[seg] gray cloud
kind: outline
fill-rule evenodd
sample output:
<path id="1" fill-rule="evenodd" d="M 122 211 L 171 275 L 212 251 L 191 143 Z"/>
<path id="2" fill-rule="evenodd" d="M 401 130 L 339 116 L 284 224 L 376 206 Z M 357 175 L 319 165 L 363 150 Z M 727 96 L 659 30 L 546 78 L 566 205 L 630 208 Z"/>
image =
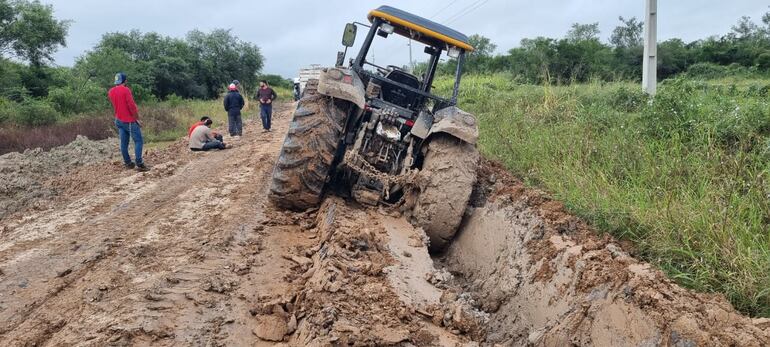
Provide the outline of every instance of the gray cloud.
<path id="1" fill-rule="evenodd" d="M 351 21 L 365 22 L 368 11 L 381 5 L 381 1 L 261 1 L 230 0 L 225 2 L 170 0 L 145 0 L 123 1 L 87 0 L 76 1 L 44 0 L 54 6 L 57 18 L 73 20 L 66 46 L 57 53 L 56 62 L 60 65 L 72 65 L 76 58 L 95 45 L 103 33 L 138 29 L 144 32 L 154 31 L 169 36 L 182 37 L 192 29 L 210 30 L 216 28 L 227 28 L 243 40 L 257 43 L 266 59 L 265 72 L 292 77 L 300 67 L 315 63 L 327 65 L 332 64 L 341 45 L 340 40 L 344 23 Z M 618 16 L 643 18 L 644 0 L 548 0 L 532 1 L 474 0 L 413 1 L 395 0 L 387 4 L 427 17 L 443 23 L 448 21 L 452 27 L 469 35 L 477 33 L 491 38 L 501 53 L 517 45 L 522 38 L 541 36 L 561 37 L 573 23 L 599 22 L 603 38 L 607 38 L 618 22 Z M 689 41 L 727 33 L 741 16 L 750 16 L 758 23 L 762 14 L 770 9 L 764 0 L 721 1 L 713 0 L 659 1 L 659 39 L 677 37 Z M 402 64 L 408 63 L 408 50 L 405 41 L 381 44 L 374 53 L 376 62 Z M 415 49 L 414 56 L 421 58 L 421 49 Z M 463 9 L 471 9 L 480 4 L 474 11 L 463 14 Z"/>

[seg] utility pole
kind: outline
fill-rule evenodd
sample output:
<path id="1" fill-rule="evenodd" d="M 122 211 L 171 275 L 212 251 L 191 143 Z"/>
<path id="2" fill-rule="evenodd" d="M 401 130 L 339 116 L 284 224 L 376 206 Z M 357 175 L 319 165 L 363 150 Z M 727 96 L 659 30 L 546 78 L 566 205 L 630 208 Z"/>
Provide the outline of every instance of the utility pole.
<path id="1" fill-rule="evenodd" d="M 657 79 L 657 0 L 646 0 L 646 15 L 644 35 L 644 52 L 643 69 L 642 88 L 648 95 L 656 95 Z"/>
<path id="2" fill-rule="evenodd" d="M 414 73 L 414 65 L 412 53 L 412 41 L 410 37 L 409 40 L 409 45 L 408 43 L 409 49 L 409 59 L 410 73 Z"/>

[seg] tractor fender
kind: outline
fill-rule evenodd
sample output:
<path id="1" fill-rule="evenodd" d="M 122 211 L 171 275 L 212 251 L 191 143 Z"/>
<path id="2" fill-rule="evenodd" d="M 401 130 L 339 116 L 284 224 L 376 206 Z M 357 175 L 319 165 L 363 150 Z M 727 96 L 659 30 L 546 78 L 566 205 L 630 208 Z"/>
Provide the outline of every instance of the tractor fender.
<path id="1" fill-rule="evenodd" d="M 340 68 L 326 68 L 321 71 L 317 89 L 318 93 L 327 96 L 348 101 L 356 105 L 362 111 L 365 107 L 365 91 L 363 83 L 358 75 L 350 69 Z"/>
<path id="2" fill-rule="evenodd" d="M 478 139 L 479 133 L 477 121 L 475 116 L 454 106 L 441 109 L 433 114 L 433 124 L 429 132 L 428 137 L 437 133 L 445 133 L 453 136 L 469 144 L 475 145 Z"/>

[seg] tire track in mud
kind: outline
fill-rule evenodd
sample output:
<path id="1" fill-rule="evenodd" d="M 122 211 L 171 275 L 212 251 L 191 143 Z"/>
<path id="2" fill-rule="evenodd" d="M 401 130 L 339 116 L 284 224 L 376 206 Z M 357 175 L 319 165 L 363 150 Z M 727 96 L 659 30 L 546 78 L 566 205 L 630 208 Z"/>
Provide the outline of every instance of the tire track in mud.
<path id="1" fill-rule="evenodd" d="M 269 133 L 230 151 L 203 154 L 188 161 L 160 163 L 147 175 L 129 172 L 131 183 L 128 188 L 119 179 L 113 183 L 128 189 L 102 190 L 93 192 L 61 209 L 42 211 L 38 215 L 15 221 L 10 233 L 3 235 L 1 257 L 5 260 L 0 285 L 4 292 L 0 300 L 0 317 L 3 324 L 0 340 L 12 344 L 43 344 L 47 341 L 98 344 L 106 341 L 99 334 L 110 334 L 113 343 L 142 341 L 137 335 L 147 335 L 151 341 L 180 333 L 191 344 L 202 331 L 224 331 L 221 325 L 233 323 L 231 319 L 214 317 L 203 321 L 207 328 L 197 327 L 195 305 L 211 305 L 221 299 L 216 295 L 228 295 L 237 286 L 234 278 L 249 273 L 248 264 L 239 264 L 246 253 L 258 253 L 262 236 L 253 232 L 262 217 L 264 183 L 270 173 L 272 157 L 280 144 L 279 136 Z M 183 325 L 198 332 L 169 332 L 166 326 L 131 324 L 167 315 L 176 306 L 184 307 L 176 316 L 191 318 Z M 277 129 L 285 128 L 288 119 L 276 113 Z M 60 223 L 62 215 L 88 215 L 92 218 L 69 218 L 68 223 Z M 36 248 L 23 250 L 12 240 L 29 238 L 24 245 Z M 61 312 L 67 312 L 66 318 L 57 318 Z M 98 335 L 89 340 L 88 331 Z M 135 196 L 127 196 L 126 192 L 136 192 Z M 190 300 L 194 305 L 181 305 Z M 221 334 L 217 340 L 226 341 Z"/>

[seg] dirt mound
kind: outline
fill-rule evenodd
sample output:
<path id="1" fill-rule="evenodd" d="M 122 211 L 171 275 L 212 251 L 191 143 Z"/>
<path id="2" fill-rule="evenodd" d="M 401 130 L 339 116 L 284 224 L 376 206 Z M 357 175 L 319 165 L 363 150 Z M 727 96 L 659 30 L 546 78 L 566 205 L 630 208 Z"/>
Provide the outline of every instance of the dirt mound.
<path id="1" fill-rule="evenodd" d="M 43 197 L 48 197 L 53 194 L 52 189 L 44 184 L 49 178 L 81 166 L 113 158 L 119 153 L 116 139 L 96 141 L 91 141 L 82 136 L 78 136 L 74 141 L 69 144 L 46 151 L 39 148 L 25 151 L 23 153 L 15 152 L 5 154 L 0 157 L 0 221 L 6 216 L 24 207 L 34 200 Z"/>
<path id="2" fill-rule="evenodd" d="M 753 320 L 737 313 L 723 297 L 696 293 L 679 287 L 658 270 L 633 258 L 608 236 L 603 238 L 581 221 L 565 212 L 559 203 L 548 199 L 541 193 L 526 188 L 494 164 L 486 163 L 479 192 L 490 196 L 488 203 L 475 209 L 468 219 L 444 259 L 450 270 L 463 277 L 464 286 L 490 315 L 486 341 L 505 345 L 654 346 L 764 346 L 770 342 L 770 326 L 765 318 Z"/>

